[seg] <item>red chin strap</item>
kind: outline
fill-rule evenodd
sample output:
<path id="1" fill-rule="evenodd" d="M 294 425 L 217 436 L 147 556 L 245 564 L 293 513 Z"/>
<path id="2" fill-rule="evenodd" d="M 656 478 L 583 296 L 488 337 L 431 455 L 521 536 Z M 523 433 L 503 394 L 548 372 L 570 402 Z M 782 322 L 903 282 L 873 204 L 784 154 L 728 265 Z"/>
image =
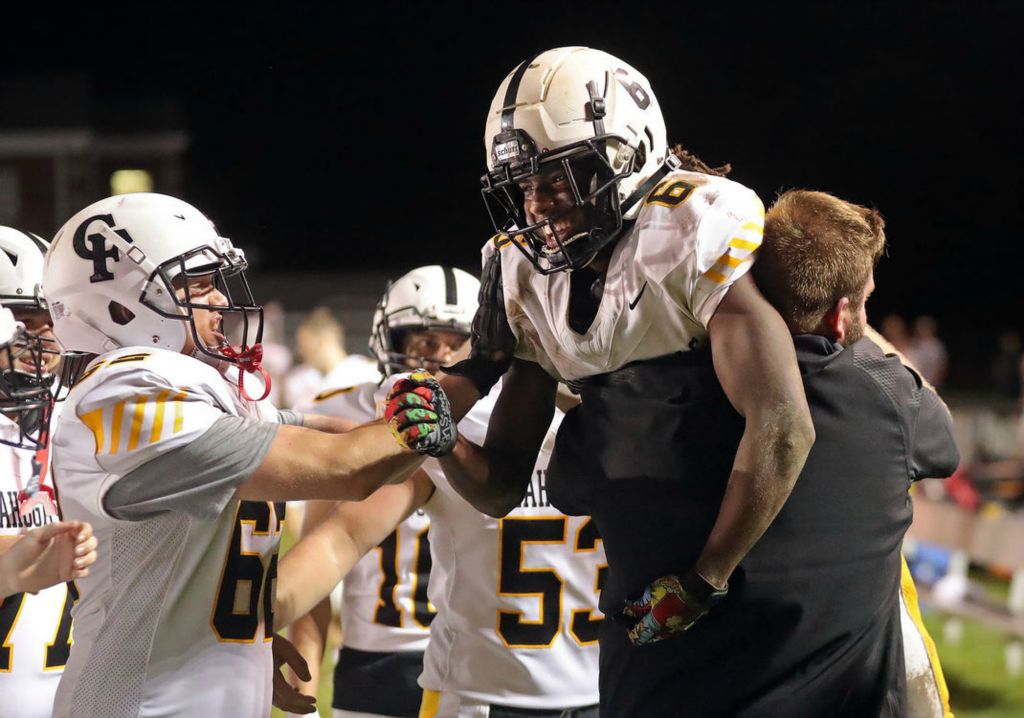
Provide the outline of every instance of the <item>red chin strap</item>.
<path id="1" fill-rule="evenodd" d="M 258 343 L 243 350 L 238 349 L 230 345 L 222 347 L 218 350 L 222 355 L 236 363 L 239 367 L 238 387 L 241 395 L 246 401 L 260 401 L 266 398 L 271 390 L 271 377 L 261 365 L 263 354 L 262 344 Z M 257 399 L 250 397 L 244 388 L 244 376 L 246 372 L 254 373 L 259 372 L 262 376 L 265 387 L 263 394 Z"/>

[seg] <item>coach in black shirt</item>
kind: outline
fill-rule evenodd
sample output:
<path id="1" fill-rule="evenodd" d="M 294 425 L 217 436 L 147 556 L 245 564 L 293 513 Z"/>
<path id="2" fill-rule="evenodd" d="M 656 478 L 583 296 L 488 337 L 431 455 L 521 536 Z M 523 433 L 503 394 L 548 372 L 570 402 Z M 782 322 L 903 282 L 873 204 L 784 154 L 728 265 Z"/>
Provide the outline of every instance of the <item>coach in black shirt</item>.
<path id="1" fill-rule="evenodd" d="M 644 716 L 783 718 L 902 716 L 908 714 L 900 617 L 901 543 L 913 515 L 907 488 L 917 479 L 949 476 L 959 463 L 948 410 L 920 377 L 863 335 L 866 327 L 865 302 L 873 287 L 873 268 L 884 247 L 883 221 L 878 213 L 822 193 L 795 191 L 782 195 L 766 216 L 764 241 L 752 271 L 759 286 L 792 330 L 817 438 L 792 494 L 773 523 L 730 579 L 728 594 L 686 632 L 651 645 L 633 646 L 627 632 L 634 622 L 621 616 L 624 601 L 659 577 L 681 575 L 692 567 L 716 518 L 743 425 L 717 385 L 709 356 L 692 353 L 643 362 L 588 381 L 580 390 L 589 412 L 570 412 L 562 426 L 548 476 L 549 495 L 564 512 L 591 513 L 602 533 L 611 568 L 601 599 L 604 612 L 620 619 L 604 621 L 601 639 L 601 715 L 610 718 Z M 649 439 L 643 463 L 648 475 L 609 480 L 597 446 L 629 431 L 619 410 L 623 405 L 668 429 Z"/>

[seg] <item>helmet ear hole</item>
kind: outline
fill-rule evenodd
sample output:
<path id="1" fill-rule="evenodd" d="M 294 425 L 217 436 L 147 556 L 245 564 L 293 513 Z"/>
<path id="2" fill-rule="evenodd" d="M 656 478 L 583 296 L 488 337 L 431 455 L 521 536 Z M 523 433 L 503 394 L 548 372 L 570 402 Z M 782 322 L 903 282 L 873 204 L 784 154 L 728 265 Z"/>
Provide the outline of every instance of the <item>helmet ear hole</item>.
<path id="1" fill-rule="evenodd" d="M 653 148 L 653 142 L 649 145 L 641 141 L 638 146 L 637 151 L 634 156 L 633 163 L 633 171 L 637 171 L 645 165 L 648 145 Z M 651 141 L 650 131 L 645 128 L 649 141 Z"/>
<path id="2" fill-rule="evenodd" d="M 115 301 L 111 301 L 108 305 L 108 309 L 111 319 L 114 323 L 122 326 L 126 325 L 135 318 L 135 314 L 125 306 Z"/>

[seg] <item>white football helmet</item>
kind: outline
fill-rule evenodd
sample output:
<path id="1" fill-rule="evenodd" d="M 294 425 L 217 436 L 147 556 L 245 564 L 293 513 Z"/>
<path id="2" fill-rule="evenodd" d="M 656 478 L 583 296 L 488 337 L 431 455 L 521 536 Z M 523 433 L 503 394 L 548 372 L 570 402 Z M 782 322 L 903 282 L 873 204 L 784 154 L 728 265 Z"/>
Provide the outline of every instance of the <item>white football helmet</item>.
<path id="1" fill-rule="evenodd" d="M 49 388 L 52 378 L 44 372 L 43 341 L 37 336 L 27 331 L 23 323 L 17 321 L 12 311 L 5 306 L 0 306 L 0 411 L 15 423 L 19 429 L 17 435 L 11 436 L 0 435 L 0 443 L 23 449 L 37 450 L 46 448 L 50 414 L 53 399 Z"/>
<path id="2" fill-rule="evenodd" d="M 404 334 L 413 331 L 445 330 L 469 336 L 473 319 L 478 305 L 479 281 L 467 272 L 446 266 L 433 265 L 416 268 L 389 284 L 375 311 L 369 349 L 377 359 L 380 372 L 385 376 L 410 370 L 406 362 L 408 356 L 402 352 Z"/>
<path id="3" fill-rule="evenodd" d="M 523 243 L 512 243 L 527 255 L 538 270 L 544 273 L 585 267 L 602 248 L 617 238 L 625 219 L 634 218 L 641 200 L 668 171 L 679 165 L 669 152 L 664 121 L 657 101 L 646 78 L 628 64 L 604 52 L 580 46 L 550 49 L 522 63 L 503 80 L 489 108 L 484 138 L 488 157 L 488 173 L 482 177 L 484 199 L 497 232 L 507 235 L 522 235 Z M 527 219 L 517 182 L 560 165 L 571 185 L 576 207 L 589 207 L 590 229 L 570 236 L 560 236 L 553 223 L 566 213 L 531 224 Z M 544 241 L 543 230 L 556 240 L 556 248 Z"/>
<path id="4" fill-rule="evenodd" d="M 99 200 L 76 214 L 59 230 L 46 257 L 43 281 L 58 341 L 66 351 L 100 354 L 126 346 L 150 346 L 180 352 L 186 344 L 186 332 L 190 332 L 197 349 L 210 357 L 237 363 L 247 371 L 259 370 L 263 319 L 262 307 L 254 301 L 244 274 L 247 264 L 243 252 L 218 234 L 212 222 L 194 207 L 179 199 L 153 193 L 132 193 Z M 200 338 L 193 319 L 193 309 L 209 309 L 240 325 L 239 347 L 225 341 L 210 348 Z M 186 278 L 212 277 L 218 290 L 227 298 L 227 306 L 198 303 L 188 293 Z M 186 287 L 184 300 L 175 296 L 178 287 Z"/>
<path id="5" fill-rule="evenodd" d="M 45 309 L 45 304 L 42 299 L 41 286 L 44 258 L 48 245 L 45 241 L 36 235 L 24 232 L 10 227 L 0 226 L 0 299 L 7 307 L 24 306 L 39 309 Z"/>

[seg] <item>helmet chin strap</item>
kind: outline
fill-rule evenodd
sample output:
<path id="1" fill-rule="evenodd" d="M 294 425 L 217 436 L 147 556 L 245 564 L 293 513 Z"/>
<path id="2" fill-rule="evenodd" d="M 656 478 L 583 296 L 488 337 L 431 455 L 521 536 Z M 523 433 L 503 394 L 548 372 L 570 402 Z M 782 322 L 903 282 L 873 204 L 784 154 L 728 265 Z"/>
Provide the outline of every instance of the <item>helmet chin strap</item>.
<path id="1" fill-rule="evenodd" d="M 622 206 L 622 211 L 624 215 L 631 210 L 634 205 L 646 196 L 665 176 L 671 172 L 681 168 L 682 164 L 678 157 L 670 152 L 666 159 L 658 169 L 623 201 Z"/>
<path id="2" fill-rule="evenodd" d="M 261 365 L 263 353 L 262 344 L 257 343 L 242 350 L 230 345 L 222 346 L 217 350 L 225 357 L 239 366 L 238 386 L 241 396 L 248 401 L 260 401 L 266 398 L 271 390 L 271 378 L 269 374 Z M 264 384 L 264 393 L 256 400 L 249 396 L 244 387 L 244 376 L 246 372 L 254 373 L 259 372 L 262 376 Z"/>

